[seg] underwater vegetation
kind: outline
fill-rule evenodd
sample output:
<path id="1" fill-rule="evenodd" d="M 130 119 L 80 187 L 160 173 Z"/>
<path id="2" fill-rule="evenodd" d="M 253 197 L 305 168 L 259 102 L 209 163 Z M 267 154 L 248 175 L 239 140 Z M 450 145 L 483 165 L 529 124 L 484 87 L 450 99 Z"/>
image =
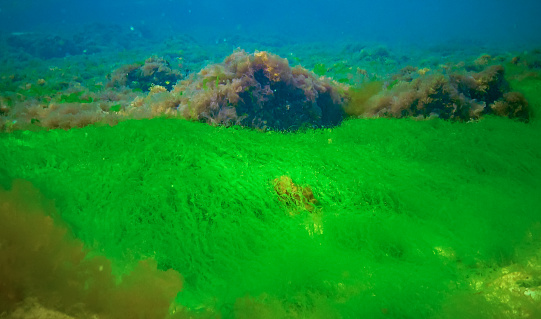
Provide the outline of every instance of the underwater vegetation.
<path id="1" fill-rule="evenodd" d="M 182 82 L 174 90 L 182 93 L 178 111 L 184 118 L 201 120 L 214 124 L 229 125 L 234 124 L 261 129 L 294 130 L 304 126 L 313 127 L 336 126 L 343 120 L 343 98 L 340 87 L 327 78 L 319 78 L 309 71 L 299 66 L 291 68 L 287 60 L 266 52 L 247 53 L 243 51 L 237 51 L 225 59 L 223 63 L 210 65 L 197 74 L 194 80 Z"/>
<path id="2" fill-rule="evenodd" d="M 333 318 L 384 317 L 449 318 L 470 312 L 481 318 L 534 318 L 539 312 L 541 214 L 538 207 L 540 132 L 535 125 L 492 116 L 477 122 L 463 123 L 440 120 L 414 121 L 410 119 L 349 119 L 337 128 L 283 134 L 239 128 L 222 128 L 178 119 L 126 120 L 114 126 L 89 126 L 77 130 L 21 131 L 0 135 L 0 146 L 11 151 L 0 153 L 0 182 L 7 191 L 2 192 L 2 226 L 11 229 L 0 232 L 4 256 L 14 256 L 8 264 L 1 263 L 4 276 L 27 277 L 29 281 L 5 281 L 19 296 L 8 309 L 18 309 L 20 300 L 31 298 L 44 307 L 79 317 L 62 299 L 78 305 L 75 298 L 81 298 L 81 308 L 105 318 L 115 305 L 101 306 L 86 295 L 102 288 L 104 295 L 114 297 L 121 290 L 117 307 L 150 293 L 157 298 L 137 303 L 164 316 L 231 318 Z M 141 260 L 149 265 L 132 276 L 146 278 L 126 291 L 122 282 Z M 162 280 L 177 284 L 180 273 L 183 285 L 165 285 Z M 34 184 L 13 181 L 20 177 Z"/>
<path id="3" fill-rule="evenodd" d="M 0 318 L 7 312 L 14 312 L 11 318 L 26 317 L 30 311 L 37 317 L 43 317 L 46 313 L 51 318 L 68 318 L 67 314 L 76 318 L 91 318 L 97 316 L 101 318 L 170 318 L 169 309 L 176 295 L 182 289 L 182 277 L 174 270 L 161 271 L 157 269 L 157 263 L 151 260 L 141 261 L 127 270 L 123 270 L 120 283 L 113 274 L 111 261 L 103 256 L 90 254 L 81 241 L 70 236 L 65 226 L 58 225 L 57 213 L 52 202 L 48 200 L 28 182 L 15 180 L 10 190 L 0 190 L 0 254 L 2 258 L 0 269 Z"/>
<path id="4" fill-rule="evenodd" d="M 316 208 L 317 202 L 311 189 L 310 186 L 301 186 L 294 183 L 290 176 L 281 176 L 273 180 L 274 189 L 279 197 L 280 201 L 284 202 L 288 206 L 294 210 L 301 209 L 311 212 Z M 294 214 L 294 211 L 289 213 Z"/>
<path id="5" fill-rule="evenodd" d="M 505 77 L 503 65 L 491 65 L 478 72 L 452 72 L 448 74 L 427 74 L 428 70 L 424 69 L 419 70 L 414 67 L 406 67 L 393 77 L 393 81 L 386 89 L 381 82 L 372 82 L 350 90 L 350 103 L 345 107 L 347 114 L 368 117 L 394 117 L 398 118 L 407 117 L 428 118 L 435 117 L 450 120 L 473 120 L 489 114 L 525 121 L 529 120 L 530 116 L 529 103 L 521 92 L 510 92 L 509 84 Z"/>
<path id="6" fill-rule="evenodd" d="M 290 67 L 288 60 L 264 51 L 249 54 L 238 49 L 221 63 L 210 64 L 197 73 L 187 77 L 179 66 L 173 67 L 166 59 L 154 56 L 142 62 L 123 65 L 112 72 L 107 83 L 99 82 L 86 88 L 84 80 L 75 78 L 70 81 L 40 78 L 31 83 L 14 86 L 13 81 L 24 83 L 24 79 L 4 78 L 6 89 L 0 95 L 0 129 L 7 131 L 22 129 L 57 128 L 68 129 L 98 123 L 113 125 L 123 120 L 168 116 L 225 126 L 238 125 L 266 130 L 292 131 L 305 128 L 330 127 L 338 125 L 347 117 L 411 117 L 419 119 L 438 118 L 463 121 L 476 120 L 486 115 L 494 115 L 527 122 L 534 113 L 520 85 L 510 85 L 509 80 L 524 81 L 514 74 L 536 73 L 535 62 L 522 62 L 518 56 L 506 60 L 485 55 L 468 64 L 446 64 L 434 69 L 407 66 L 385 78 L 378 76 L 371 79 L 366 70 L 350 67 L 344 69 L 352 74 L 343 84 L 323 74 L 331 74 L 329 69 L 318 63 L 312 72 L 300 66 Z M 536 85 L 538 77 L 530 75 L 526 81 Z M 512 69 L 510 76 L 506 76 L 506 69 Z M 355 84 L 346 81 L 361 81 Z"/>
<path id="7" fill-rule="evenodd" d="M 97 24 L 76 36 L 0 35 L 0 103 L 0 318 L 54 317 L 59 318 L 365 318 L 541 318 L 541 226 L 539 200 L 540 180 L 541 51 L 454 53 L 455 47 L 432 48 L 437 54 L 426 56 L 379 45 L 344 43 L 335 48 L 270 39 L 231 38 L 209 47 L 181 35 L 137 52 L 124 51 L 137 45 L 140 34 Z M 108 54 L 103 42 L 121 51 Z M 73 44 L 79 51 L 62 55 Z M 47 43 L 59 46 L 46 51 Z"/>
<path id="8" fill-rule="evenodd" d="M 169 90 L 182 78 L 180 71 L 172 68 L 169 62 L 162 58 L 154 57 L 150 57 L 143 63 L 137 63 L 124 66 L 114 71 L 107 86 L 120 88 L 126 86 L 132 89 L 137 89 L 148 92 L 152 86 L 161 86 Z"/>

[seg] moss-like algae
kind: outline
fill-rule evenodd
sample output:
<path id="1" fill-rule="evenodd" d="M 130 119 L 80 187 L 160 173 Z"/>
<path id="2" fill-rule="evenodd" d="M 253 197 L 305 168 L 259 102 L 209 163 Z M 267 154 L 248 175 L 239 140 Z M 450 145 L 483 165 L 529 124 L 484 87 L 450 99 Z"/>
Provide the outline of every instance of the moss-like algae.
<path id="1" fill-rule="evenodd" d="M 527 265 L 538 252 L 528 239 L 541 215 L 538 203 L 541 175 L 538 160 L 541 156 L 541 134 L 537 126 L 489 116 L 475 123 L 453 123 L 437 119 L 424 121 L 385 119 L 348 120 L 337 128 L 295 133 L 261 132 L 245 129 L 216 127 L 174 119 L 160 119 L 123 122 L 114 127 L 87 127 L 71 131 L 21 132 L 0 135 L 1 148 L 11 150 L 0 155 L 6 178 L 25 178 L 55 200 L 61 218 L 87 246 L 101 251 L 115 260 L 154 258 L 161 269 L 173 268 L 185 277 L 185 286 L 176 301 L 189 309 L 204 309 L 227 318 L 244 317 L 251 313 L 286 317 L 385 318 L 429 318 L 467 311 L 448 308 L 461 294 L 478 297 L 477 303 L 463 306 L 510 310 L 528 302 L 529 295 L 513 295 L 513 304 L 502 305 L 501 300 L 483 295 L 484 286 L 495 280 L 489 269 L 503 269 L 513 264 Z M 291 216 L 278 199 L 272 183 L 274 178 L 286 175 L 300 185 L 308 185 L 318 202 L 318 221 L 311 220 L 309 210 Z"/>

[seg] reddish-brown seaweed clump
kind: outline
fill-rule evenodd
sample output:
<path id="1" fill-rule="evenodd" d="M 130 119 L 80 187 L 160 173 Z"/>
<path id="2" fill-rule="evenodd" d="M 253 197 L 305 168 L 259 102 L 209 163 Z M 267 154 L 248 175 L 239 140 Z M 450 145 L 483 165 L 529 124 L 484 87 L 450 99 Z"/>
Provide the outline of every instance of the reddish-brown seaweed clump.
<path id="1" fill-rule="evenodd" d="M 62 72 L 56 77 L 48 77 L 31 80 L 13 75 L 2 77 L 9 89 L 0 93 L 0 131 L 11 131 L 25 129 L 69 129 L 98 123 L 113 125 L 122 120 L 161 117 L 181 118 L 223 126 L 238 125 L 264 130 L 293 131 L 305 128 L 329 127 L 339 125 L 345 117 L 412 117 L 417 119 L 432 118 L 465 121 L 478 119 L 485 115 L 501 116 L 528 122 L 531 115 L 529 103 L 521 93 L 511 92 L 503 66 L 491 64 L 500 59 L 484 55 L 466 68 L 463 63 L 442 65 L 433 70 L 408 66 L 388 78 L 374 77 L 373 81 L 351 86 L 311 72 L 300 66 L 290 67 L 288 60 L 267 52 L 247 53 L 238 49 L 221 63 L 209 65 L 186 80 L 179 68 L 172 67 L 164 58 L 152 57 L 144 62 L 124 65 L 111 74 L 107 83 L 97 82 L 91 86 L 78 77 L 64 79 L 63 70 L 53 68 L 54 72 Z M 521 67 L 522 56 L 513 63 Z M 359 74 L 367 73 L 359 68 Z"/>
<path id="2" fill-rule="evenodd" d="M 469 120 L 476 119 L 486 114 L 491 114 L 528 121 L 529 115 L 528 102 L 520 92 L 509 92 L 509 85 L 504 76 L 504 68 L 498 64 L 487 67 L 479 72 L 470 72 L 446 74 L 428 74 L 417 72 L 412 68 L 403 69 L 395 78 L 397 82 L 390 88 L 386 89 L 379 84 L 380 88 L 375 90 L 368 85 L 356 90 L 350 88 L 347 93 L 349 103 L 344 107 L 349 115 L 372 117 L 384 116 L 389 117 L 407 117 L 428 118 L 435 117 L 454 120 Z"/>
<path id="3" fill-rule="evenodd" d="M 174 90 L 183 93 L 178 109 L 183 117 L 208 122 L 212 124 L 230 125 L 235 124 L 263 129 L 292 130 L 304 127 L 320 127 L 337 125 L 342 121 L 344 114 L 342 106 L 343 98 L 339 84 L 323 77 L 319 78 L 314 74 L 299 66 L 291 68 L 287 60 L 266 52 L 257 52 L 249 55 L 244 51 L 236 51 L 219 64 L 209 65 L 190 80 L 181 82 Z"/>
<path id="4" fill-rule="evenodd" d="M 310 186 L 301 186 L 294 183 L 291 177 L 283 175 L 273 180 L 273 184 L 275 192 L 279 197 L 280 201 L 284 203 L 291 208 L 305 210 L 310 212 L 314 211 L 317 202 Z"/>
<path id="5" fill-rule="evenodd" d="M 113 274 L 111 261 L 105 257 L 92 253 L 85 249 L 81 241 L 70 236 L 66 228 L 56 223 L 53 217 L 57 215 L 53 204 L 28 182 L 16 179 L 10 191 L 0 188 L 0 256 L 0 318 L 19 318 L 15 312 L 22 318 L 70 318 L 114 318 L 124 319 L 137 318 L 169 318 L 169 308 L 175 306 L 174 299 L 182 287 L 183 281 L 182 276 L 176 271 L 171 269 L 165 271 L 157 269 L 157 262 L 151 259 L 139 261 L 131 272 L 125 273 L 119 281 Z"/>

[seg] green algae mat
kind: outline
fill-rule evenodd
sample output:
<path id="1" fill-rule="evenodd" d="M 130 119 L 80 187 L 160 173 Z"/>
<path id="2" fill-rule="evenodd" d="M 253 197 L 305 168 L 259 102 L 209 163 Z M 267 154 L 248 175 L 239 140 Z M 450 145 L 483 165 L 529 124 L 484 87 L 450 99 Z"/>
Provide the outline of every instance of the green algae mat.
<path id="1" fill-rule="evenodd" d="M 247 129 L 215 127 L 176 119 L 131 120 L 112 126 L 94 126 L 64 131 L 18 132 L 0 135 L 0 184 L 8 190 L 14 178 L 30 181 L 46 197 L 54 201 L 57 212 L 53 219 L 62 224 L 91 251 L 111 259 L 117 272 L 139 260 L 154 259 L 159 270 L 175 269 L 183 276 L 183 286 L 175 302 L 192 316 L 232 318 L 458 318 L 475 311 L 477 318 L 511 318 L 517 314 L 534 317 L 540 314 L 541 259 L 541 129 L 536 121 L 528 124 L 489 117 L 478 122 L 454 123 L 438 120 L 381 119 L 349 120 L 337 128 L 288 133 L 264 132 Z"/>

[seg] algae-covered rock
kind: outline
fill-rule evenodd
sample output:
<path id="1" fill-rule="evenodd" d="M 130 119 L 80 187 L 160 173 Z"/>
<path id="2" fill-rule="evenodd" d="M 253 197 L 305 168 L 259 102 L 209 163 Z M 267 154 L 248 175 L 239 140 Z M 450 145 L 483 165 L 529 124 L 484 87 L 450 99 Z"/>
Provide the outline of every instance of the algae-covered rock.
<path id="1" fill-rule="evenodd" d="M 313 73 L 299 66 L 291 68 L 287 60 L 266 52 L 257 52 L 251 55 L 244 51 L 236 51 L 221 63 L 207 66 L 192 79 L 181 83 L 174 90 L 183 93 L 179 110 L 184 117 L 207 122 L 213 124 L 230 125 L 235 124 L 262 129 L 295 130 L 304 127 L 319 127 L 334 126 L 340 124 L 345 114 L 342 108 L 343 100 L 343 87 L 327 78 L 318 77 Z"/>

